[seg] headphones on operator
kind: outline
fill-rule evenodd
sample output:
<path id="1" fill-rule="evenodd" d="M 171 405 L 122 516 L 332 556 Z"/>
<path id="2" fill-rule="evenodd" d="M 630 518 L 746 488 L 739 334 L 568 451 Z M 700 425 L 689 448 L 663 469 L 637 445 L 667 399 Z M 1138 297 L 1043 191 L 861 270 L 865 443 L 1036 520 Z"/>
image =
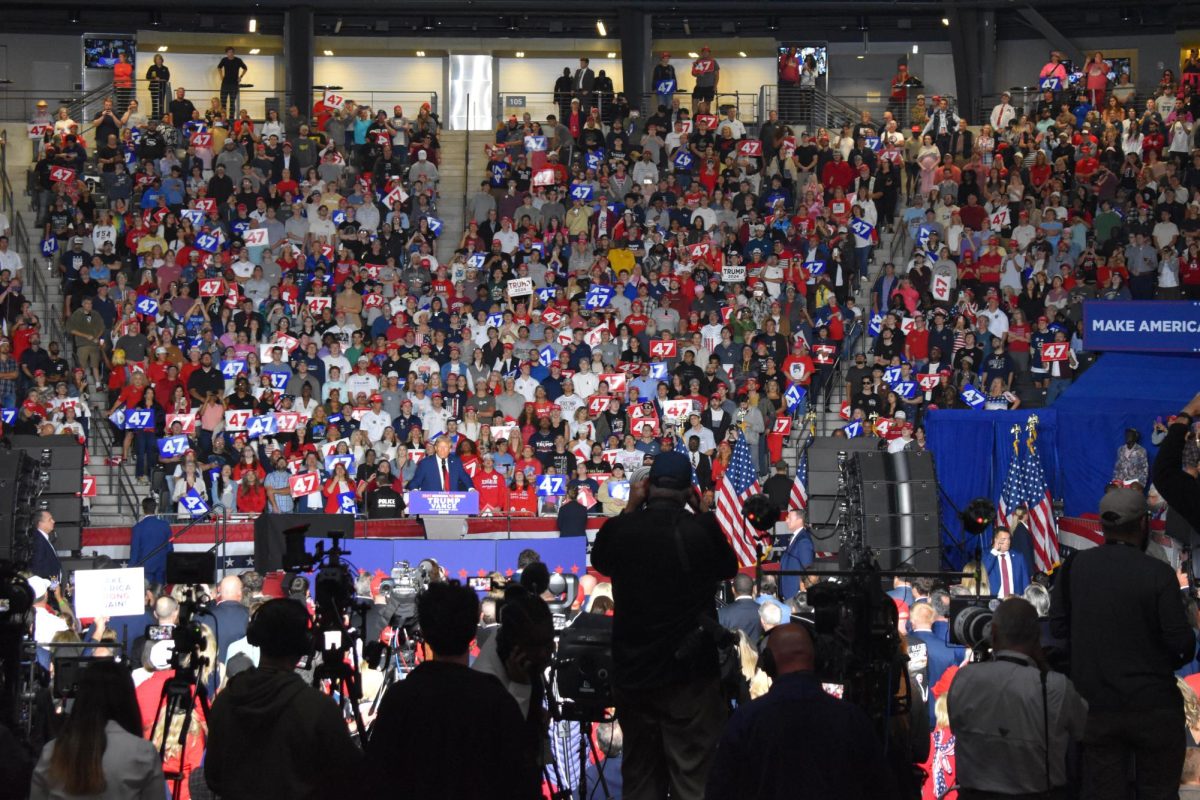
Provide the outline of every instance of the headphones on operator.
<path id="1" fill-rule="evenodd" d="M 259 648 L 268 656 L 288 655 L 295 654 L 302 657 L 310 657 L 314 651 L 314 621 L 303 603 L 289 598 L 271 599 L 260 606 L 248 622 L 246 634 L 248 643 Z"/>

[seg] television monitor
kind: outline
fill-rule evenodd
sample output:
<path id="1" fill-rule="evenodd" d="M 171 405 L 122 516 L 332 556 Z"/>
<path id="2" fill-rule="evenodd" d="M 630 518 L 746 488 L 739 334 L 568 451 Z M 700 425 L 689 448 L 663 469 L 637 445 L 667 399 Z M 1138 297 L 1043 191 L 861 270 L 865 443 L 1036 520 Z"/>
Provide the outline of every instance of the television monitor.
<path id="1" fill-rule="evenodd" d="M 810 54 L 816 62 L 818 76 L 823 76 L 827 74 L 828 66 L 828 50 L 826 46 L 820 45 L 787 44 L 777 46 L 777 58 L 790 50 L 799 49 L 798 59 L 802 64 Z"/>
<path id="2" fill-rule="evenodd" d="M 84 67 L 90 69 L 109 69 L 117 62 L 119 53 L 125 52 L 132 64 L 136 61 L 136 38 L 128 35 L 85 35 L 84 40 Z"/>

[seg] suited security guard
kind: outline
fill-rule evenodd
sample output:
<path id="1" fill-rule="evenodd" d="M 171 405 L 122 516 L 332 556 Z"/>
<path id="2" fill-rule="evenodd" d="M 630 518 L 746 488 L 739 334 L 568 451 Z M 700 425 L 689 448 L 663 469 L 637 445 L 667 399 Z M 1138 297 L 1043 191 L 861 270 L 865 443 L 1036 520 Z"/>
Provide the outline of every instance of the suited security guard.
<path id="1" fill-rule="evenodd" d="M 36 512 L 35 525 L 36 529 L 33 538 L 30 570 L 33 574 L 48 580 L 60 580 L 62 571 L 61 563 L 53 544 L 53 534 L 55 526 L 55 521 L 51 513 L 47 510 Z"/>

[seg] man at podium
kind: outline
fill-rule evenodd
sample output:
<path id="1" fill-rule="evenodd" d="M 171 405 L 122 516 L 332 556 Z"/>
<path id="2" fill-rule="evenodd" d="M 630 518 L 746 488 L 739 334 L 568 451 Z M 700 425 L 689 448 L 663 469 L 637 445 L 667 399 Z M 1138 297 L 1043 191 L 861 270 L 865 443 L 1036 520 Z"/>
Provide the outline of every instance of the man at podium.
<path id="1" fill-rule="evenodd" d="M 448 437 L 442 436 L 436 440 L 434 454 L 421 460 L 417 465 L 413 477 L 406 486 L 410 490 L 433 492 L 465 492 L 474 490 L 473 482 L 465 470 L 460 459 L 451 453 L 451 444 Z"/>

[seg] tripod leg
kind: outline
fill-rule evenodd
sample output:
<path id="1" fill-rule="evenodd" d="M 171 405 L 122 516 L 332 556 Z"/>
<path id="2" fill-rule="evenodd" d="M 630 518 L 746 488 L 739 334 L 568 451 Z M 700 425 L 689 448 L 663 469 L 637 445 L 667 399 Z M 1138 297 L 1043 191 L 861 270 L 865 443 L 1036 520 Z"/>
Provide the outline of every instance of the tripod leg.
<path id="1" fill-rule="evenodd" d="M 598 779 L 599 784 L 603 792 L 603 797 L 607 800 L 611 797 L 611 792 L 604 773 L 604 764 L 602 764 L 600 756 L 595 743 L 591 735 L 591 723 L 588 723 L 587 740 L 587 746 L 591 748 L 592 755 L 594 760 L 597 765 Z M 581 798 L 585 796 L 581 794 Z"/>

